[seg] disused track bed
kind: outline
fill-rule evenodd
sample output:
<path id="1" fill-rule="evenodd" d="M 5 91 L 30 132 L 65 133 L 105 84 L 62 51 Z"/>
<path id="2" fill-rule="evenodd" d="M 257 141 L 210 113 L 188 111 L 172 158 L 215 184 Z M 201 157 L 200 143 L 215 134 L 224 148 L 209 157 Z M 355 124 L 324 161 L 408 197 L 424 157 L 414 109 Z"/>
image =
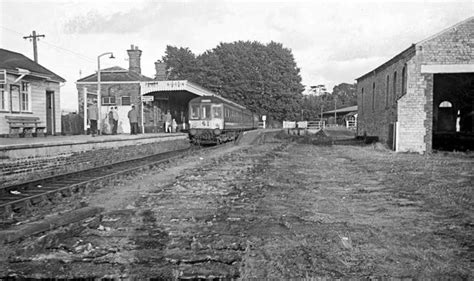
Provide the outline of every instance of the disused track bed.
<path id="1" fill-rule="evenodd" d="M 155 166 L 183 156 L 198 150 L 209 149 L 214 148 L 202 148 L 193 147 L 189 148 L 152 155 L 96 167 L 89 169 L 38 179 L 23 183 L 0 188 L 0 215 L 7 216 L 13 212 L 17 212 L 43 201 L 46 201 L 55 196 L 66 196 L 74 192 L 77 192 L 83 189 L 105 180 L 135 172 L 141 169 Z"/>

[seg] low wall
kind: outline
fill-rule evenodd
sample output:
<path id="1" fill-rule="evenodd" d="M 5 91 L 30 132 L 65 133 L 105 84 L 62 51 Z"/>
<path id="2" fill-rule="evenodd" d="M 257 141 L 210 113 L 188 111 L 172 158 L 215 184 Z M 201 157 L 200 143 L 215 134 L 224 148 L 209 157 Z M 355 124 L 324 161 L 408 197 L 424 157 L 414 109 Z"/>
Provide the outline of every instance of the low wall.
<path id="1" fill-rule="evenodd" d="M 28 148 L 14 149 L 2 151 L 0 162 L 0 188 L 6 186 L 54 175 L 87 169 L 131 159 L 147 155 L 187 148 L 190 144 L 186 137 L 136 139 L 118 141 L 89 143 L 65 144 L 52 145 Z"/>

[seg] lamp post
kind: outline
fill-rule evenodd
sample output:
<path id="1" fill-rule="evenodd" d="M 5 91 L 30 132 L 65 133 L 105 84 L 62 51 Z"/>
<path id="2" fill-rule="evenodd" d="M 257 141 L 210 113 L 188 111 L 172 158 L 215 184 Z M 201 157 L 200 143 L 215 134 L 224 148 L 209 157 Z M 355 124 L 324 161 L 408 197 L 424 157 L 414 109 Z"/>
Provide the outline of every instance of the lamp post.
<path id="1" fill-rule="evenodd" d="M 101 105 L 102 107 L 101 100 L 101 76 L 100 59 L 101 57 L 106 55 L 110 55 L 109 59 L 110 58 L 112 59 L 116 58 L 114 57 L 112 52 L 107 52 L 98 56 L 97 61 L 98 65 L 98 69 L 97 88 L 97 94 L 98 118 L 97 123 L 99 135 L 103 134 L 102 133 L 102 124 Z"/>

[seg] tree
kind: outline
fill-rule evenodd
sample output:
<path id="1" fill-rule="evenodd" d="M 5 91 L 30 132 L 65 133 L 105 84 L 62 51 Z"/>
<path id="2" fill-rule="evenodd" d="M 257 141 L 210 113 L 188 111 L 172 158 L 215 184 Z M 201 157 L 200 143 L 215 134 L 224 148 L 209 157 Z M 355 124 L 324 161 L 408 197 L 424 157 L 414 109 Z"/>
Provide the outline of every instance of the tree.
<path id="1" fill-rule="evenodd" d="M 204 87 L 214 91 L 221 95 L 247 107 L 251 110 L 260 114 L 268 115 L 270 119 L 280 120 L 293 119 L 299 115 L 302 98 L 303 86 L 301 82 L 300 71 L 296 64 L 291 50 L 283 47 L 281 43 L 271 42 L 265 45 L 255 41 L 239 41 L 231 43 L 221 43 L 216 47 L 196 57 L 186 48 L 168 47 L 163 61 L 172 63 L 168 66 L 170 73 L 170 79 L 187 79 L 197 83 Z M 189 66 L 181 65 L 184 61 L 188 62 Z"/>
<path id="2" fill-rule="evenodd" d="M 347 107 L 357 105 L 357 101 L 356 84 L 342 83 L 333 87 L 333 90 L 332 95 L 336 97 L 337 101 L 338 108 Z"/>
<path id="3" fill-rule="evenodd" d="M 304 111 L 304 120 L 318 120 L 321 116 L 321 112 L 352 106 L 357 104 L 356 88 L 354 84 L 345 83 L 341 83 L 333 87 L 332 93 L 325 91 L 324 85 L 311 86 L 310 91 L 318 95 L 312 95 L 304 96 L 303 100 L 302 107 Z"/>
<path id="4" fill-rule="evenodd" d="M 166 65 L 167 69 L 167 75 L 169 80 L 174 80 L 187 79 L 192 81 L 196 78 L 192 76 L 194 76 L 196 72 L 197 68 L 196 61 L 196 56 L 187 48 L 179 48 L 167 45 L 164 58 L 163 61 Z"/>

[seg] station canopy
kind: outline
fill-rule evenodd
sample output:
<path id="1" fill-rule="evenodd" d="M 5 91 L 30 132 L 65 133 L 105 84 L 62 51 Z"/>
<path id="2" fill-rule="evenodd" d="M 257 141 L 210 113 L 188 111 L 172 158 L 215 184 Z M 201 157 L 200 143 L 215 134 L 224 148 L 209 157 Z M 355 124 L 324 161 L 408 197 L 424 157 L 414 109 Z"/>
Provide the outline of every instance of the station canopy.
<path id="1" fill-rule="evenodd" d="M 150 93 L 171 92 L 186 92 L 192 94 L 196 96 L 212 96 L 216 94 L 209 90 L 203 88 L 189 81 L 185 80 L 166 80 L 164 81 L 146 81 L 140 83 L 141 91 L 141 96 L 152 94 Z"/>

